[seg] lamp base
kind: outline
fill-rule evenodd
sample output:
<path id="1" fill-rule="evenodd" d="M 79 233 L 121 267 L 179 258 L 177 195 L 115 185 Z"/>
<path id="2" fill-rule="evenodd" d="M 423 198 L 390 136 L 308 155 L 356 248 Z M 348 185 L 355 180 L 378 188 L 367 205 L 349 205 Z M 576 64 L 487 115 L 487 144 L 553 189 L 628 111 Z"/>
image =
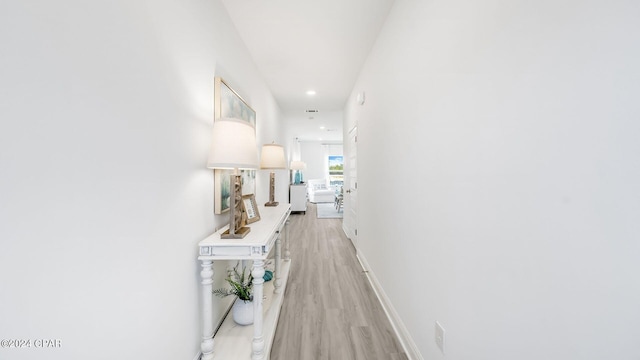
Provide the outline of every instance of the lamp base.
<path id="1" fill-rule="evenodd" d="M 269 207 L 273 207 L 278 206 L 279 202 L 271 201 L 268 202 L 264 204 L 266 205 L 264 206 Z"/>
<path id="2" fill-rule="evenodd" d="M 219 236 L 223 239 L 239 239 L 243 238 L 249 233 L 251 229 L 248 227 L 244 227 L 237 229 L 235 233 L 231 235 L 229 230 L 227 230 Z"/>

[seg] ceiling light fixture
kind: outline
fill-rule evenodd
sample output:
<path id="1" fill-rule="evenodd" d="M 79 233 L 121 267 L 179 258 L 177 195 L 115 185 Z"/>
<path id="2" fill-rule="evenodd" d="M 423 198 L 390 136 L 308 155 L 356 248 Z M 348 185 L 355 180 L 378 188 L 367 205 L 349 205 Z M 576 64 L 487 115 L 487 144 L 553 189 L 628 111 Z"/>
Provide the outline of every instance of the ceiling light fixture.
<path id="1" fill-rule="evenodd" d="M 307 89 L 306 94 L 310 96 L 316 95 L 316 91 L 314 90 L 308 90 Z"/>

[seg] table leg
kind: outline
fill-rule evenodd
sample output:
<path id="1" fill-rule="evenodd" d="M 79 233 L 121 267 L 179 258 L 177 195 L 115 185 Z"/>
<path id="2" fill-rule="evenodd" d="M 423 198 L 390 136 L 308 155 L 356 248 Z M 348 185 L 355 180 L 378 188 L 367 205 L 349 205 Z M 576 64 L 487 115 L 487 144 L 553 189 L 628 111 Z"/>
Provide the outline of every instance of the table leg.
<path id="1" fill-rule="evenodd" d="M 254 260 L 252 269 L 253 283 L 253 289 L 254 295 L 253 299 L 254 307 L 254 337 L 252 343 L 252 360 L 263 360 L 265 355 L 264 352 L 265 344 L 263 334 L 263 300 L 264 266 L 264 260 Z"/>
<path id="2" fill-rule="evenodd" d="M 290 261 L 291 258 L 290 257 L 289 245 L 290 239 L 289 235 L 290 221 L 288 217 L 285 223 L 285 257 L 284 255 L 285 261 Z"/>
<path id="3" fill-rule="evenodd" d="M 214 334 L 213 319 L 213 292 L 213 278 L 214 274 L 213 267 L 213 261 L 207 260 L 203 260 L 201 265 L 202 269 L 200 274 L 202 279 L 201 283 L 202 285 L 202 326 L 203 332 L 201 346 L 202 355 L 201 360 L 212 360 L 214 357 L 213 351 L 214 347 L 214 342 L 213 338 Z"/>
<path id="4" fill-rule="evenodd" d="M 280 231 L 276 240 L 275 257 L 275 270 L 274 289 L 274 293 L 278 294 L 282 292 L 281 283 L 282 285 L 281 274 L 281 237 L 282 235 Z"/>

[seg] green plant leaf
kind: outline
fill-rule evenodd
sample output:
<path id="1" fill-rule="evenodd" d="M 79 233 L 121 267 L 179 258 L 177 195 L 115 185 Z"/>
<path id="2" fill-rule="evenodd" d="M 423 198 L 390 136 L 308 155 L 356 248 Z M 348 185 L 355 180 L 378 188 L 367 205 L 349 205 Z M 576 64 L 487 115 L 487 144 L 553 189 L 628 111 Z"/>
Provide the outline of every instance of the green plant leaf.
<path id="1" fill-rule="evenodd" d="M 223 297 L 231 295 L 235 295 L 242 300 L 247 301 L 252 301 L 253 299 L 252 291 L 253 279 L 251 272 L 249 272 L 248 279 L 246 276 L 246 268 L 242 268 L 242 273 L 240 273 L 238 269 L 239 263 L 237 263 L 229 277 L 225 279 L 231 287 L 230 289 L 217 289 L 212 291 L 216 296 Z"/>

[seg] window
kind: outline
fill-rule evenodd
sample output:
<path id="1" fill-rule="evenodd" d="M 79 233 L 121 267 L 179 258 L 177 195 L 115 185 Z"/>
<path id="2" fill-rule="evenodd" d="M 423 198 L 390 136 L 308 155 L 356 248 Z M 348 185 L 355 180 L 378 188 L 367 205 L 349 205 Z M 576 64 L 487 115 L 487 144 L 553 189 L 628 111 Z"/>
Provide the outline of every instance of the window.
<path id="1" fill-rule="evenodd" d="M 329 185 L 335 189 L 338 189 L 343 186 L 343 174 L 344 164 L 342 155 L 329 155 L 328 158 L 328 164 L 329 180 L 330 184 Z"/>

